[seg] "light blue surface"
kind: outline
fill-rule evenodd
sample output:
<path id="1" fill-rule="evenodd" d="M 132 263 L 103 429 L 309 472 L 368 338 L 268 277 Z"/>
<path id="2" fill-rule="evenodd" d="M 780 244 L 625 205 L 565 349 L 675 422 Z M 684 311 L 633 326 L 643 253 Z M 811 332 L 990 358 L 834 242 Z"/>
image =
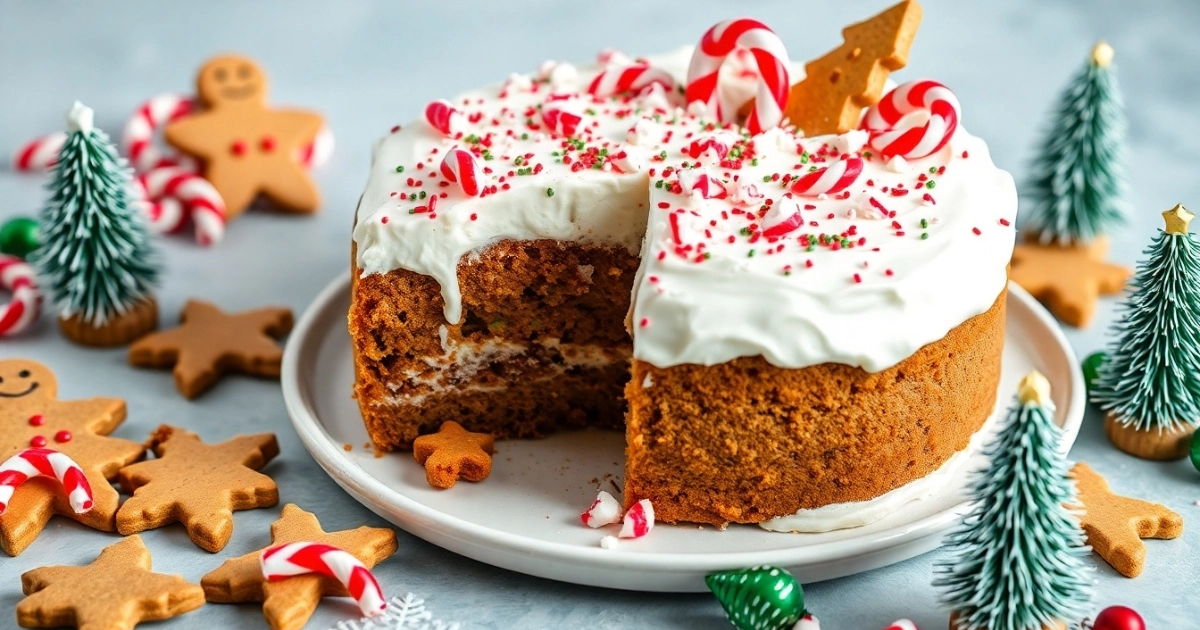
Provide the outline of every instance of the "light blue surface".
<path id="1" fill-rule="evenodd" d="M 205 297 L 233 310 L 277 302 L 301 311 L 322 287 L 348 265 L 350 215 L 366 178 L 371 142 L 393 125 L 413 119 L 427 101 L 534 68 L 545 58 L 587 60 L 605 46 L 646 54 L 693 42 L 715 21 L 741 13 L 761 18 L 782 36 L 795 59 L 815 57 L 838 44 L 840 26 L 888 6 L 888 0 L 852 3 L 777 1 L 746 3 L 550 2 L 177 2 L 77 3 L 0 1 L 0 155 L 32 136 L 63 127 L 63 114 L 75 98 L 95 108 L 98 124 L 117 137 L 128 113 L 152 93 L 191 90 L 193 73 L 209 54 L 242 51 L 262 61 L 271 79 L 272 102 L 314 107 L 326 113 L 339 145 L 332 162 L 315 173 L 325 199 L 322 214 L 310 219 L 251 213 L 232 225 L 225 241 L 215 250 L 200 249 L 181 237 L 162 241 L 167 266 L 159 304 L 168 323 L 189 296 Z M 1057 1 L 972 2 L 926 1 L 924 22 L 901 80 L 929 76 L 957 91 L 967 128 L 989 141 L 996 162 L 1023 179 L 1031 151 L 1057 93 L 1101 36 L 1114 45 L 1130 119 L 1130 166 L 1136 215 L 1128 228 L 1114 235 L 1112 259 L 1131 264 L 1162 222 L 1159 213 L 1179 201 L 1200 206 L 1200 4 L 1188 2 Z M 0 357 L 25 356 L 51 364 L 60 377 L 62 397 L 120 396 L 129 403 L 129 418 L 115 435 L 140 441 L 161 422 L 183 425 L 214 441 L 244 432 L 275 431 L 284 454 L 266 469 L 279 483 L 282 500 L 316 511 L 327 530 L 383 523 L 337 488 L 318 468 L 293 434 L 276 384 L 232 377 L 195 403 L 178 397 L 167 372 L 132 370 L 121 352 L 83 349 L 66 343 L 46 316 L 30 336 L 0 342 Z M 440 618 L 482 628 L 727 628 L 720 606 L 708 595 L 642 594 L 572 586 L 519 575 L 455 556 L 400 532 L 400 551 L 377 571 L 389 593 L 417 592 Z M 1190 521 L 1200 514 L 1200 477 L 1186 461 L 1158 464 L 1134 460 L 1115 451 L 1104 439 L 1099 416 L 1092 410 L 1071 456 L 1088 461 L 1121 492 L 1162 502 L 1182 514 L 1189 523 L 1181 540 L 1151 541 L 1144 576 L 1126 580 L 1095 557 L 1099 605 L 1128 604 L 1144 613 L 1152 630 L 1195 628 L 1200 610 L 1200 536 Z M 873 630 L 905 616 L 927 630 L 947 626 L 929 583 L 935 552 L 895 566 L 807 587 L 809 605 L 828 630 Z M 279 508 L 237 513 L 234 537 L 219 555 L 198 550 L 176 525 L 144 534 L 158 570 L 197 580 L 221 561 L 262 547 Z M 0 557 L 0 628 L 11 625 L 21 572 L 48 563 L 85 563 L 117 539 L 59 518 L 18 558 Z M 262 628 L 258 606 L 209 605 L 160 626 L 167 628 Z M 42 178 L 0 170 L 0 218 L 34 212 L 43 199 Z M 1103 345 L 1114 302 L 1106 299 L 1092 328 L 1067 334 L 1081 357 Z M 320 629 L 354 614 L 350 603 L 326 602 L 307 627 Z"/>

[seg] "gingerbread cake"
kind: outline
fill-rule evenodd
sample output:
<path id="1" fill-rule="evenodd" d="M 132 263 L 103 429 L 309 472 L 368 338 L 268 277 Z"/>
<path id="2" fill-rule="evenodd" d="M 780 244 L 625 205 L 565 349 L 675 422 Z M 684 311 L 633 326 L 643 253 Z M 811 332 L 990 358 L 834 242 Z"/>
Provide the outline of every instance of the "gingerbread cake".
<path id="1" fill-rule="evenodd" d="M 985 143 L 959 125 L 958 103 L 944 86 L 929 81 L 901 85 L 863 116 L 862 129 L 807 135 L 784 120 L 772 123 L 771 89 L 805 74 L 771 42 L 735 47 L 713 72 L 714 89 L 707 102 L 690 99 L 698 65 L 712 64 L 709 35 L 699 48 L 635 59 L 606 51 L 595 64 L 546 63 L 538 71 L 429 105 L 423 117 L 384 136 L 375 147 L 369 180 L 356 212 L 350 325 L 355 361 L 355 392 L 369 435 L 380 450 L 409 449 L 415 439 L 449 420 L 500 439 L 540 437 L 557 430 L 593 426 L 626 432 L 625 503 L 650 499 L 660 522 L 759 523 L 780 531 L 812 531 L 867 523 L 922 492 L 963 455 L 995 405 L 1003 344 L 1008 261 L 1013 250 L 1016 196 L 1012 178 L 992 163 Z M 768 68 L 765 52 L 780 62 Z"/>

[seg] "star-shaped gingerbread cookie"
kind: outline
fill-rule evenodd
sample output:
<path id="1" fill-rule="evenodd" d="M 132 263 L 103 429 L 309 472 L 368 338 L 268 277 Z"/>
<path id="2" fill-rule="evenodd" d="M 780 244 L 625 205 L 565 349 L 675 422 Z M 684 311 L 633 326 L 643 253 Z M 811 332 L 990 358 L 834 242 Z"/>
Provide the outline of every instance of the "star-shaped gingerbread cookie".
<path id="1" fill-rule="evenodd" d="M 231 315 L 206 302 L 191 299 L 183 309 L 180 327 L 150 334 L 136 341 L 129 349 L 129 362 L 136 366 L 162 368 L 174 366 L 173 374 L 177 389 L 188 399 L 193 399 L 210 389 L 224 373 L 237 372 L 272 378 L 278 378 L 283 351 L 276 340 L 290 332 L 293 323 L 291 311 L 285 308 L 264 308 Z"/>
<path id="2" fill-rule="evenodd" d="M 22 588 L 27 597 L 17 604 L 16 611 L 19 625 L 31 628 L 47 628 L 71 626 L 83 629 L 129 630 L 142 621 L 167 619 L 193 610 L 204 604 L 204 593 L 200 587 L 187 582 L 179 576 L 151 572 L 151 555 L 139 536 L 132 536 L 103 549 L 97 559 L 85 566 L 48 566 L 31 570 L 22 575 Z"/>
<path id="3" fill-rule="evenodd" d="M 198 98 L 204 109 L 170 123 L 164 130 L 165 140 L 176 148 L 200 159 L 204 166 L 204 175 L 223 197 L 229 218 L 237 217 L 261 194 L 285 210 L 303 213 L 315 212 L 320 203 L 319 193 L 302 164 L 295 157 L 298 150 L 312 142 L 322 127 L 322 118 L 313 112 L 287 109 L 267 109 L 267 79 L 261 68 L 250 59 L 236 56 L 222 56 L 209 60 L 201 69 L 197 78 Z"/>
<path id="4" fill-rule="evenodd" d="M 1125 577 L 1136 577 L 1143 571 L 1147 549 L 1141 538 L 1171 539 L 1180 536 L 1183 530 L 1183 520 L 1180 515 L 1160 504 L 1114 494 L 1105 479 L 1085 463 L 1079 462 L 1072 468 L 1070 474 L 1076 481 L 1079 502 L 1085 507 L 1081 522 L 1089 543 L 1099 555 Z"/>
<path id="5" fill-rule="evenodd" d="M 158 427 L 148 445 L 158 457 L 122 468 L 118 473 L 123 490 L 133 494 L 122 505 L 116 516 L 117 530 L 125 536 L 176 522 L 184 523 L 192 542 L 210 552 L 220 551 L 227 543 L 233 531 L 233 511 L 273 506 L 278 503 L 278 488 L 271 478 L 256 471 L 280 453 L 275 436 L 271 433 L 235 437 L 217 444 L 204 444 L 195 433 L 166 425 Z"/>
<path id="6" fill-rule="evenodd" d="M 468 432 L 458 422 L 448 421 L 443 423 L 437 433 L 418 437 L 413 444 L 414 457 L 426 470 L 427 481 L 432 487 L 444 489 L 452 487 L 460 477 L 469 481 L 481 481 L 490 475 L 495 440 L 488 434 Z"/>
<path id="7" fill-rule="evenodd" d="M 1043 304 L 1061 321 L 1075 327 L 1085 327 L 1093 318 L 1098 296 L 1119 293 L 1132 273 L 1130 269 L 1105 262 L 1108 246 L 1108 240 L 1102 237 L 1087 245 L 1074 245 L 1042 244 L 1030 241 L 1020 242 L 1015 247 L 1011 263 L 1010 278 Z"/>
<path id="8" fill-rule="evenodd" d="M 31 478 L 16 489 L 6 510 L 0 517 L 0 546 L 8 555 L 16 555 L 32 543 L 54 514 L 63 515 L 100 531 L 113 531 L 119 496 L 109 482 L 121 467 L 139 460 L 145 451 L 140 444 L 120 439 L 105 437 L 122 423 L 127 412 L 124 400 L 112 398 L 57 401 L 57 380 L 49 368 L 37 362 L 20 359 L 0 360 L 0 462 L 29 447 L 46 447 L 65 453 L 82 468 L 93 492 L 94 506 L 86 513 L 76 514 L 57 480 L 44 477 Z"/>
<path id="9" fill-rule="evenodd" d="M 320 575 L 302 575 L 271 582 L 264 580 L 260 559 L 263 549 L 228 561 L 203 577 L 201 583 L 208 601 L 215 603 L 263 602 L 264 615 L 273 630 L 298 630 L 303 627 L 323 596 L 346 596 L 347 592 L 336 580 Z M 338 532 L 326 533 L 314 515 L 288 503 L 283 509 L 281 517 L 271 525 L 272 546 L 294 542 L 315 542 L 331 545 L 351 554 L 370 568 L 395 553 L 398 544 L 393 530 L 381 528 L 364 527 Z"/>

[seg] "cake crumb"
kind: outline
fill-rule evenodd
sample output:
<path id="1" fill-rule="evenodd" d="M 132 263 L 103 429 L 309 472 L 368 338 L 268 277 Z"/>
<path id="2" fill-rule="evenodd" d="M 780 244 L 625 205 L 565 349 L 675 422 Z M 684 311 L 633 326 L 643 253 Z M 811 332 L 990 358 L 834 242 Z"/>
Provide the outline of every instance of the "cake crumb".
<path id="1" fill-rule="evenodd" d="M 350 443 L 347 443 L 343 444 L 343 450 L 347 452 L 348 452 L 352 451 L 353 447 Z"/>
<path id="2" fill-rule="evenodd" d="M 364 442 L 363 444 L 363 448 L 366 449 L 367 449 L 371 448 L 372 444 L 371 442 Z"/>

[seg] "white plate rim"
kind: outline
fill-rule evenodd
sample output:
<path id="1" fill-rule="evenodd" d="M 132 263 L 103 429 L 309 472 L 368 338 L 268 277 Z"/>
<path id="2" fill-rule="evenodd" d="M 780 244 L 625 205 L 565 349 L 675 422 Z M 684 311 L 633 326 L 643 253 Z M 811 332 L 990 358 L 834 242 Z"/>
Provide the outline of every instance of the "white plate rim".
<path id="1" fill-rule="evenodd" d="M 321 467 L 354 496 L 391 507 L 408 518 L 401 528 L 427 540 L 421 529 L 435 525 L 438 538 L 450 537 L 502 548 L 498 551 L 530 554 L 567 562 L 584 562 L 612 569 L 649 569 L 668 572 L 691 572 L 719 567 L 736 568 L 766 564 L 789 566 L 836 561 L 882 551 L 944 531 L 971 507 L 969 501 L 898 528 L 874 533 L 869 540 L 851 539 L 807 544 L 801 546 L 757 551 L 697 553 L 660 552 L 584 547 L 499 531 L 438 511 L 392 489 L 362 469 L 326 431 L 314 412 L 303 386 L 301 361 L 306 354 L 319 350 L 321 337 L 312 334 L 334 301 L 349 289 L 350 275 L 347 271 L 330 282 L 306 309 L 291 334 L 282 361 L 281 382 L 285 404 L 299 437 Z M 1078 360 L 1060 327 L 1047 310 L 1015 283 L 1008 284 L 1009 296 L 1021 303 L 1053 339 L 1070 367 L 1071 393 L 1063 424 L 1063 448 L 1068 450 L 1076 438 L 1085 412 L 1086 396 Z"/>

